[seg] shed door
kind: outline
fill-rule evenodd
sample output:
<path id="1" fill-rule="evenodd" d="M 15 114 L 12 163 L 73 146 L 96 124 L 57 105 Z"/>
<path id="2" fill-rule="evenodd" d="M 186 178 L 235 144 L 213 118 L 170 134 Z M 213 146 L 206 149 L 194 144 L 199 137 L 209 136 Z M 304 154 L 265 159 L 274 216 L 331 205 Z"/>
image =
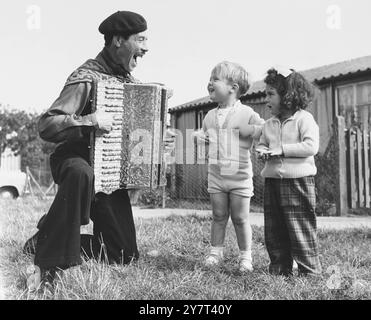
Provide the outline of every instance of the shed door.
<path id="1" fill-rule="evenodd" d="M 359 84 L 357 86 L 356 95 L 357 117 L 358 121 L 360 124 L 361 130 L 364 130 L 369 131 L 371 128 L 371 85 L 370 81 L 365 83 Z"/>
<path id="2" fill-rule="evenodd" d="M 342 86 L 337 88 L 338 114 L 345 118 L 346 128 L 350 129 L 349 128 L 355 125 L 359 127 L 363 130 L 367 130 L 371 129 L 371 82 L 367 81 L 369 82 L 358 83 Z"/>
<path id="3" fill-rule="evenodd" d="M 367 131 L 367 132 L 371 130 L 371 104 L 367 105 L 365 105 L 357 106 L 357 114 L 358 116 L 360 129 L 363 130 Z"/>

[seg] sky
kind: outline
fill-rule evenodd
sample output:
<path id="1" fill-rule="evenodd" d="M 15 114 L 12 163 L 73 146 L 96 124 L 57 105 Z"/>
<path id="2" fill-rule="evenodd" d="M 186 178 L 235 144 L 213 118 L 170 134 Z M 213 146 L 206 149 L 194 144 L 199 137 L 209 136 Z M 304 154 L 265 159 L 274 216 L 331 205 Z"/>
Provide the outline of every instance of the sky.
<path id="1" fill-rule="evenodd" d="M 302 70 L 364 56 L 371 54 L 370 27 L 371 0 L 365 0 L 204 0 L 135 0 L 131 1 L 119 0 L 92 1 L 82 0 L 2 0 L 0 6 L 0 103 L 12 108 L 40 112 L 46 110 L 58 96 L 69 74 L 88 59 L 96 57 L 103 47 L 103 36 L 98 31 L 99 24 L 109 15 L 119 10 L 136 11 L 146 18 L 148 26 L 148 51 L 132 74 L 143 82 L 162 82 L 175 91 L 168 104 L 173 107 L 207 95 L 206 87 L 212 68 L 218 63 L 225 60 L 239 63 L 248 70 L 252 81 L 262 80 L 267 69 L 276 64 Z"/>

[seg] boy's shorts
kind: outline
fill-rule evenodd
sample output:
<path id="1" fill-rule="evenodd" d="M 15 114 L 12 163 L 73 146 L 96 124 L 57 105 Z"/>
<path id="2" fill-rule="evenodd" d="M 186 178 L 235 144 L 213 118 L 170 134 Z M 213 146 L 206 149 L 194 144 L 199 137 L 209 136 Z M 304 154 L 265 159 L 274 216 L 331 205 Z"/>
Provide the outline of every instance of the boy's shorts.
<path id="1" fill-rule="evenodd" d="M 219 193 L 229 193 L 237 195 L 243 197 L 253 197 L 253 180 L 251 175 L 246 172 L 246 170 L 238 170 L 238 172 L 234 174 L 228 175 L 221 174 L 219 165 L 209 165 L 208 174 L 208 191 L 210 194 Z"/>

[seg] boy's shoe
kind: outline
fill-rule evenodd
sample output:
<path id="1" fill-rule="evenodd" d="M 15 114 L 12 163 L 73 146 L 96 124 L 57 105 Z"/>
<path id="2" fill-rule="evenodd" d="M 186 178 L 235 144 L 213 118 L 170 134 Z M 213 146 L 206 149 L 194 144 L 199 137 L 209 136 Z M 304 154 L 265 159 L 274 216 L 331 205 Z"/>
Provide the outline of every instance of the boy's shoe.
<path id="1" fill-rule="evenodd" d="M 210 252 L 206 258 L 205 261 L 205 265 L 208 266 L 214 266 L 220 264 L 222 261 L 224 257 L 223 252 L 223 247 L 211 247 Z"/>
<path id="2" fill-rule="evenodd" d="M 208 255 L 206 259 L 205 260 L 205 265 L 208 266 L 212 266 L 220 264 L 220 262 L 224 259 L 220 256 L 214 255 Z"/>
<path id="3" fill-rule="evenodd" d="M 242 272 L 251 272 L 253 271 L 252 260 L 244 258 L 241 258 L 239 264 L 239 271 Z"/>
<path id="4" fill-rule="evenodd" d="M 251 272 L 253 271 L 252 260 L 252 254 L 251 250 L 244 250 L 246 251 L 241 250 L 239 256 L 239 271 L 242 272 Z"/>

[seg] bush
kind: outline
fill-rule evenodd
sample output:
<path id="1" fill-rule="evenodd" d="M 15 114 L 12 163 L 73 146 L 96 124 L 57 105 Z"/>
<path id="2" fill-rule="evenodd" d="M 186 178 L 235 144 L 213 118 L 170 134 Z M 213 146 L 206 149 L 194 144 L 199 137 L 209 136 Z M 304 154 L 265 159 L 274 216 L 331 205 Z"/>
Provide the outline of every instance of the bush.
<path id="1" fill-rule="evenodd" d="M 138 199 L 138 203 L 141 205 L 152 208 L 161 207 L 162 205 L 162 199 L 163 197 L 162 192 L 162 188 L 152 189 L 146 188 L 140 191 L 140 195 Z"/>
<path id="2" fill-rule="evenodd" d="M 338 173 L 337 172 L 337 153 L 335 149 L 335 145 L 332 140 L 331 140 L 327 149 L 324 154 L 319 154 L 315 156 L 315 161 L 317 169 L 317 173 L 315 177 L 316 189 L 316 196 L 317 200 L 316 213 L 319 215 L 332 215 L 331 210 L 335 206 L 336 202 L 337 178 Z"/>
<path id="3" fill-rule="evenodd" d="M 9 110 L 0 104 L 0 153 L 6 149 L 4 148 L 9 148 L 13 151 L 15 155 L 21 155 L 21 169 L 25 171 L 26 166 L 38 168 L 46 168 L 48 159 L 47 155 L 51 153 L 55 148 L 55 144 L 44 141 L 40 138 L 37 125 L 40 115 L 33 113 L 29 113 L 22 110 Z"/>

